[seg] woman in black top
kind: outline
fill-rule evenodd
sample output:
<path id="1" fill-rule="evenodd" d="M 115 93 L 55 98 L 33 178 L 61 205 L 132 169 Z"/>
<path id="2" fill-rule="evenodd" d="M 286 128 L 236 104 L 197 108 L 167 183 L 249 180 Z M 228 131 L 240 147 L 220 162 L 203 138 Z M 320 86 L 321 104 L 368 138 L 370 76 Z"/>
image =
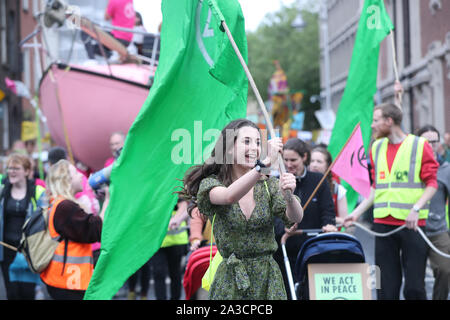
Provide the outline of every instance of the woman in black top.
<path id="1" fill-rule="evenodd" d="M 287 141 L 283 148 L 283 157 L 287 172 L 294 174 L 297 181 L 294 193 L 301 199 L 302 205 L 306 203 L 323 176 L 322 174 L 308 171 L 307 168 L 310 158 L 310 150 L 307 144 L 298 138 L 294 138 Z M 335 224 L 335 211 L 332 196 L 326 179 L 319 188 L 315 195 L 309 203 L 304 213 L 303 219 L 296 229 L 322 229 L 323 232 L 332 232 L 337 231 Z M 276 239 L 279 245 L 278 251 L 273 255 L 279 265 L 282 272 L 285 283 L 285 287 L 289 288 L 280 242 L 281 238 L 285 232 L 288 232 L 281 220 L 276 219 L 275 224 L 275 229 Z M 299 250 L 303 244 L 307 239 L 307 235 L 295 235 L 288 238 L 286 244 L 286 248 L 292 270 L 293 270 Z M 296 230 L 295 227 L 290 230 Z M 295 277 L 293 274 L 295 283 L 296 281 Z M 288 292 L 288 298 L 291 293 Z"/>

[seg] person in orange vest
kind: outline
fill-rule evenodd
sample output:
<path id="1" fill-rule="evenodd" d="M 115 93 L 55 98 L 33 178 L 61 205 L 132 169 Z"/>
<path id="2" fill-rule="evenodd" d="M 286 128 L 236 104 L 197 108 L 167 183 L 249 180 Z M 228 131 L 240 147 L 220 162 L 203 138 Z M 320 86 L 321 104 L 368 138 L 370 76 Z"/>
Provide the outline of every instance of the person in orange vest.
<path id="1" fill-rule="evenodd" d="M 109 192 L 106 192 L 105 202 L 99 216 L 88 214 L 79 206 L 75 199 L 74 195 L 82 190 L 82 175 L 68 160 L 60 160 L 49 168 L 46 184 L 48 188 L 50 205 L 49 230 L 52 237 L 61 239 L 60 243 L 56 249 L 52 260 L 48 266 L 40 275 L 42 280 L 46 285 L 50 297 L 56 300 L 82 300 L 94 270 L 93 258 L 91 244 L 100 241 L 103 215 L 109 202 Z"/>

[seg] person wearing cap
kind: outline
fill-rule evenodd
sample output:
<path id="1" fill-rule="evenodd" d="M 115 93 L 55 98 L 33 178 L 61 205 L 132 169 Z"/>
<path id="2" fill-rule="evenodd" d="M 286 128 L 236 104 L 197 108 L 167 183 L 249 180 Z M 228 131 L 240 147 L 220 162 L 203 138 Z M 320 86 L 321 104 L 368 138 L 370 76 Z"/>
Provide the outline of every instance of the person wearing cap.
<path id="1" fill-rule="evenodd" d="M 57 146 L 51 148 L 48 153 L 48 162 L 52 165 L 56 163 L 60 160 L 63 159 L 67 159 L 67 154 L 64 148 Z"/>

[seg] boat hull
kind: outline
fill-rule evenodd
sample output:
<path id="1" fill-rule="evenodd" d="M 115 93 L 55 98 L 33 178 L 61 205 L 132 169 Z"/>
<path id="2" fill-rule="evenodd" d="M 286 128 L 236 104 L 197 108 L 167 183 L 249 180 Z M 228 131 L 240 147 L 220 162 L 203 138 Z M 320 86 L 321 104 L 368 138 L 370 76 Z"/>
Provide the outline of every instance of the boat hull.
<path id="1" fill-rule="evenodd" d="M 123 79 L 107 75 L 103 72 L 97 72 L 93 69 L 87 70 L 73 67 L 69 68 L 62 65 L 52 64 L 42 78 L 39 91 L 40 103 L 43 112 L 47 119 L 47 125 L 53 140 L 56 144 L 63 147 L 67 150 L 71 149 L 74 158 L 94 170 L 98 170 L 103 167 L 106 159 L 112 156 L 109 144 L 109 140 L 111 133 L 119 131 L 127 133 L 148 95 L 149 87 L 141 82 L 134 82 L 128 79 Z"/>

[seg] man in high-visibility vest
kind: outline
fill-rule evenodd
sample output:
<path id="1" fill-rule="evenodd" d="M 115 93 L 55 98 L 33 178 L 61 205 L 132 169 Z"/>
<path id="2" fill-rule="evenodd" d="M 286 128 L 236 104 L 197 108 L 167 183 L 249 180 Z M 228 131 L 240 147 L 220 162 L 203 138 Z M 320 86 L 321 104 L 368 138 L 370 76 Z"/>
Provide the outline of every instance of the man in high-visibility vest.
<path id="1" fill-rule="evenodd" d="M 403 295 L 407 299 L 426 299 L 425 276 L 428 246 L 417 231 L 417 227 L 424 228 L 428 214 L 429 201 L 437 191 L 437 182 L 436 177 L 438 164 L 434 158 L 433 151 L 426 139 L 405 133 L 401 130 L 402 110 L 395 104 L 387 103 L 374 107 L 372 130 L 375 141 L 372 146 L 371 153 L 372 168 L 371 173 L 373 180 L 370 197 L 362 202 L 346 219 L 344 225 L 348 226 L 373 205 L 374 219 L 373 230 L 379 233 L 387 233 L 406 223 L 405 228 L 389 236 L 375 238 L 375 263 L 380 269 L 381 277 L 377 292 L 378 299 L 398 300 L 400 296 L 400 290 L 402 282 L 402 272 L 405 279 Z"/>

